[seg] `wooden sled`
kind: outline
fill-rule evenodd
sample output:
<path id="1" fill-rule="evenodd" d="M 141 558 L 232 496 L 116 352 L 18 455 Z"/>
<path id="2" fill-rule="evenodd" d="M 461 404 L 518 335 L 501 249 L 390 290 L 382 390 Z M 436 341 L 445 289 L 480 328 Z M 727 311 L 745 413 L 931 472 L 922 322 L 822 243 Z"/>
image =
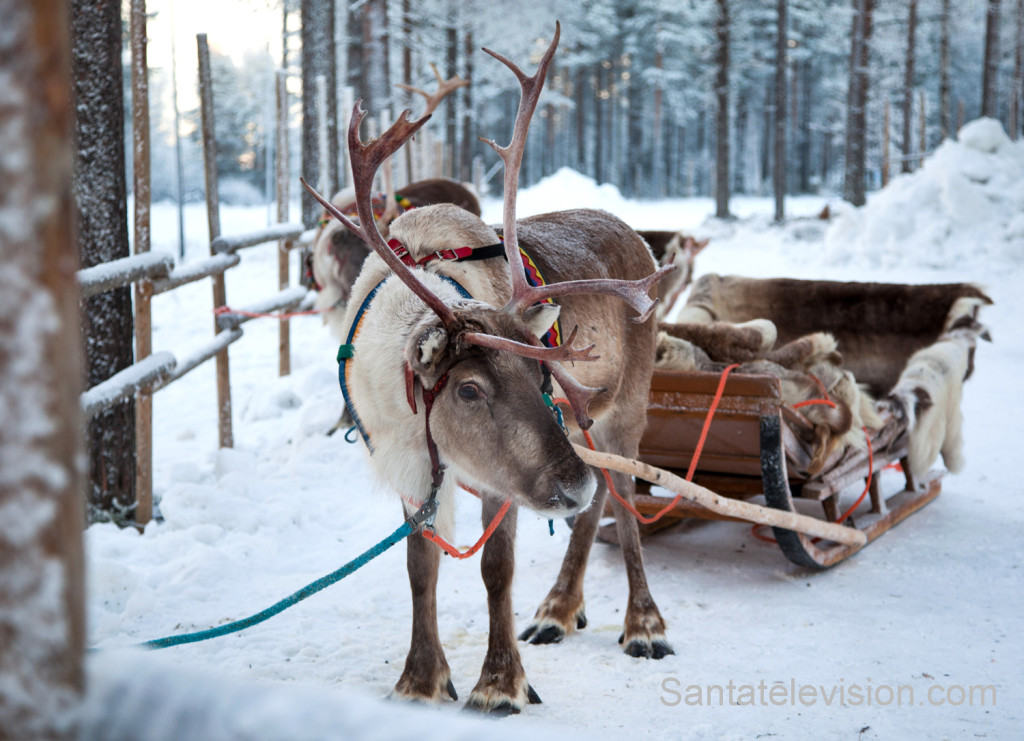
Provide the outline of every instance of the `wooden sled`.
<path id="1" fill-rule="evenodd" d="M 870 475 L 869 510 L 863 505 L 842 524 L 863 531 L 868 544 L 933 500 L 940 494 L 942 472 L 933 468 L 921 481 L 913 481 L 906 460 L 909 440 L 906 424 L 882 404 L 883 427 L 870 436 L 870 453 L 852 447 L 834 450 L 821 472 L 812 476 L 806 472 L 811 459 L 810 433 L 813 427 L 804 415 L 783 403 L 780 380 L 770 375 L 733 375 L 728 377 L 723 396 L 711 424 L 693 481 L 725 497 L 745 500 L 763 494 L 768 507 L 796 513 L 799 501 L 819 503 L 822 519 L 833 523 L 840 517 L 840 493 L 860 495 Z M 855 306 L 883 298 L 882 312 L 900 310 L 925 298 L 936 301 L 936 288 L 945 289 L 928 327 L 912 316 L 894 316 L 885 331 L 905 332 L 907 339 L 900 353 L 873 365 L 863 358 L 847 358 L 846 367 L 856 367 L 857 380 L 866 382 L 878 397 L 884 395 L 914 352 L 938 340 L 951 305 L 960 297 L 985 297 L 974 285 L 905 286 L 782 280 L 760 281 L 712 276 L 712 288 L 722 294 L 712 301 L 698 283 L 687 306 L 702 299 L 714 320 L 740 322 L 759 317 L 770 318 L 779 327 L 779 343 L 813 331 L 829 331 L 836 335 L 841 347 L 865 347 L 865 337 L 850 338 L 851 328 L 841 324 Z M 648 424 L 640 445 L 639 460 L 681 476 L 685 475 L 720 380 L 718 373 L 658 371 L 652 377 L 647 416 Z M 826 569 L 858 552 L 864 546 L 841 544 L 773 526 L 775 540 L 788 560 L 811 569 Z M 802 326 L 798 311 L 796 326 L 786 326 L 786 317 L 771 315 L 773 290 L 784 291 L 790 302 L 802 293 L 814 297 L 814 308 L 815 326 Z M 648 533 L 684 518 L 733 519 L 686 500 L 679 502 L 657 525 L 647 527 Z M 672 498 L 650 495 L 650 486 L 638 478 L 636 509 L 648 516 L 662 510 Z M 904 488 L 886 497 L 882 491 L 880 472 L 895 462 L 903 464 Z M 734 300 L 751 287 L 767 297 L 763 302 Z M 808 514 L 808 504 L 798 510 Z M 731 280 L 727 291 L 720 286 Z"/>

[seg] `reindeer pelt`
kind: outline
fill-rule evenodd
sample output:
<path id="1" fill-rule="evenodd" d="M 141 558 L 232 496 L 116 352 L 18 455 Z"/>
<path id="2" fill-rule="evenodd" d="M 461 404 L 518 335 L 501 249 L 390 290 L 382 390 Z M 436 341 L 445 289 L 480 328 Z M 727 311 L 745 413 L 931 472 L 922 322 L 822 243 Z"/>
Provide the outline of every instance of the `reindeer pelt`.
<path id="1" fill-rule="evenodd" d="M 689 323 L 730 322 L 737 323 L 755 319 L 768 319 L 775 323 L 779 331 L 778 342 L 786 343 L 813 332 L 824 331 L 835 335 L 844 356 L 844 365 L 877 396 L 884 396 L 893 388 L 911 355 L 936 341 L 955 319 L 950 318 L 992 303 L 982 288 L 970 283 L 915 285 L 784 279 L 756 279 L 707 273 L 694 283 L 686 303 L 677 316 L 677 321 Z"/>
<path id="2" fill-rule="evenodd" d="M 937 342 L 917 352 L 912 356 L 889 397 L 897 413 L 906 420 L 909 431 L 908 465 L 915 480 L 920 480 L 941 454 L 946 468 L 955 473 L 963 469 L 962 413 L 960 407 L 964 380 L 969 376 L 978 338 L 990 339 L 987 330 L 976 322 L 969 313 L 950 318 L 952 328 L 941 336 Z"/>
<path id="3" fill-rule="evenodd" d="M 827 333 L 813 333 L 773 350 L 762 351 L 763 358 L 743 361 L 735 371 L 742 374 L 772 375 L 779 378 L 783 402 L 791 407 L 806 401 L 823 399 L 823 391 L 834 405 L 814 404 L 802 407 L 800 411 L 813 424 L 812 459 L 807 472 L 811 475 L 820 472 L 829 456 L 839 447 L 852 446 L 862 450 L 866 445 L 863 428 L 877 429 L 883 426 L 873 400 L 866 390 L 859 386 L 851 373 L 841 367 L 842 359 L 833 336 Z M 655 368 L 667 370 L 722 372 L 727 365 L 750 355 L 750 334 L 743 332 L 729 332 L 730 326 L 716 323 L 707 325 L 661 325 L 656 352 Z M 697 343 L 702 339 L 712 342 L 717 360 Z M 739 344 L 731 349 L 723 341 L 730 337 L 738 338 Z M 694 337 L 693 342 L 680 335 Z"/>

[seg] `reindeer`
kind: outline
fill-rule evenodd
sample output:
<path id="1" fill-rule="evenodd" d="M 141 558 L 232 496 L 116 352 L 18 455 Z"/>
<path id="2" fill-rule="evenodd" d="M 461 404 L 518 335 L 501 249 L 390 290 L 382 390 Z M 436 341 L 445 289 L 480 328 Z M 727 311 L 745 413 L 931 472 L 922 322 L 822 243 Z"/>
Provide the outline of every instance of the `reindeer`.
<path id="1" fill-rule="evenodd" d="M 464 482 L 482 494 L 482 519 L 487 524 L 507 501 L 511 508 L 483 549 L 481 564 L 490 617 L 488 648 L 480 676 L 466 706 L 492 713 L 515 713 L 541 700 L 526 679 L 516 642 L 511 596 L 517 506 L 524 505 L 551 517 L 576 516 L 568 551 L 556 582 L 521 638 L 548 644 L 585 625 L 583 575 L 606 493 L 604 481 L 573 452 L 570 442 L 590 427 L 600 448 L 634 458 L 644 426 L 655 339 L 651 290 L 670 267 L 658 269 L 646 244 L 625 223 L 602 211 L 578 210 L 515 220 L 518 175 L 528 128 L 561 33 L 557 24 L 554 38 L 531 78 L 503 55 L 484 49 L 514 72 L 522 89 L 511 142 L 506 148 L 488 141 L 505 163 L 502 256 L 473 261 L 435 259 L 442 250 L 488 250 L 498 243 L 496 231 L 468 212 L 449 205 L 428 206 L 405 213 L 392 223 L 390 247 L 372 224 L 370 185 L 377 167 L 426 121 L 408 121 L 408 110 L 378 139 L 363 145 L 358 128 L 365 113 L 357 102 L 348 136 L 357 194 L 358 225 L 318 196 L 330 213 L 368 242 L 374 250 L 355 284 L 346 314 L 352 354 L 344 370 L 353 416 L 359 420 L 376 474 L 403 496 L 406 515 L 424 502 L 437 501 L 436 531 L 451 533 L 455 481 Z M 436 589 L 440 550 L 416 533 L 408 538 L 407 563 L 413 598 L 412 643 L 393 696 L 428 701 L 457 696 L 437 630 Z M 660 658 L 673 651 L 664 637 L 665 624 L 646 583 L 636 522 L 615 504 L 630 590 L 621 642 L 629 655 Z M 545 369 L 551 374 L 555 395 L 567 397 L 573 413 L 565 420 L 572 435 L 567 437 L 541 395 Z M 531 255 L 549 283 L 529 286 L 520 260 L 518 235 L 542 248 Z M 557 321 L 573 328 L 562 344 L 545 348 L 538 339 Z M 634 487 L 629 477 L 613 474 L 618 490 L 631 499 Z"/>

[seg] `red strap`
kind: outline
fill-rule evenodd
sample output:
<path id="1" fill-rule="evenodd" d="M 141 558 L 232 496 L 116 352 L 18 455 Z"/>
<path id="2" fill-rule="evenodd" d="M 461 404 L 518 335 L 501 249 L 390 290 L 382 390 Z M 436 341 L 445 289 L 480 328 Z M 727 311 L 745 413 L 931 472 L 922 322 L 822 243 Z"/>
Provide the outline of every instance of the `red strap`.
<path id="1" fill-rule="evenodd" d="M 388 245 L 396 255 L 401 259 L 403 263 L 410 267 L 421 266 L 434 260 L 460 260 L 470 256 L 473 252 L 473 248 L 465 246 L 454 249 L 449 249 L 436 251 L 429 254 L 417 261 L 413 257 L 409 252 L 405 245 L 396 239 L 389 239 Z"/>

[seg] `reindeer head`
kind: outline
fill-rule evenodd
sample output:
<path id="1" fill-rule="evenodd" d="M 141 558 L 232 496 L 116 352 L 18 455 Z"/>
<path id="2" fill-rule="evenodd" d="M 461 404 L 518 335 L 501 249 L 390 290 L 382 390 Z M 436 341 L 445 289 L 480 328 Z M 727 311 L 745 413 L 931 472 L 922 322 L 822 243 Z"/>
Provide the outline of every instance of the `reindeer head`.
<path id="1" fill-rule="evenodd" d="M 366 241 L 394 273 L 430 309 L 411 334 L 405 351 L 410 403 L 416 404 L 412 384 L 433 390 L 447 376 L 436 397 L 430 430 L 444 459 L 489 490 L 520 495 L 533 509 L 565 515 L 588 504 L 597 484 L 594 475 L 575 454 L 541 396 L 541 363 L 545 364 L 571 404 L 578 425 L 585 430 L 593 423 L 586 413 L 590 400 L 605 389 L 589 388 L 577 382 L 560 363 L 597 360 L 590 347 L 574 348 L 575 328 L 560 347 L 544 348 L 537 338 L 553 324 L 558 308 L 542 304 L 546 299 L 579 294 L 601 294 L 619 297 L 640 315 L 633 321 L 645 322 L 656 306 L 649 296 L 651 288 L 672 267 L 666 267 L 639 281 L 604 279 L 568 281 L 539 287 L 528 286 L 520 261 L 516 235 L 515 202 L 519 170 L 530 121 L 559 38 L 558 26 L 554 38 L 533 76 L 528 78 L 512 61 L 485 49 L 514 72 L 523 90 L 511 144 L 505 148 L 488 141 L 504 162 L 504 247 L 511 280 L 509 299 L 502 309 L 477 301 L 442 299 L 391 251 L 372 219 L 370 187 L 377 168 L 425 123 L 427 116 L 410 122 L 406 110 L 381 137 L 364 145 L 358 131 L 365 112 L 357 101 L 349 131 L 349 147 L 357 198 L 358 225 L 305 185 L 335 218 Z M 434 219 L 444 208 L 421 209 L 402 218 L 408 221 Z M 431 228 L 444 231 L 446 224 L 457 231 L 458 223 L 433 220 Z"/>

